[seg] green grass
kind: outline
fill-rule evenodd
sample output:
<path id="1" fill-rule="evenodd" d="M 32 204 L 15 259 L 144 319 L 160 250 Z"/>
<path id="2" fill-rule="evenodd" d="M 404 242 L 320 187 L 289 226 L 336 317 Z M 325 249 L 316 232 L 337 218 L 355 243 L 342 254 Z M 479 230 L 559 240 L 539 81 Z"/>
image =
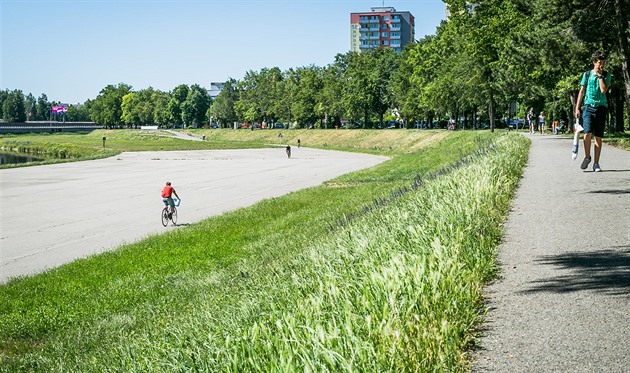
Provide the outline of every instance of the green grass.
<path id="1" fill-rule="evenodd" d="M 630 133 L 618 133 L 616 134 L 610 134 L 604 137 L 604 142 L 607 144 L 618 147 L 622 149 L 630 151 Z"/>
<path id="2" fill-rule="evenodd" d="M 41 161 L 14 165 L 0 165 L 0 168 L 21 167 L 34 165 L 87 160 L 107 157 L 115 155 L 125 151 L 160 151 L 183 150 L 229 149 L 238 148 L 255 148 L 264 147 L 265 144 L 253 142 L 215 141 L 191 141 L 174 138 L 168 132 L 160 131 L 125 130 L 98 130 L 87 133 L 24 134 L 20 135 L 6 135 L 0 136 L 0 151 L 23 153 L 45 158 Z M 106 137 L 105 147 L 103 147 L 102 137 Z"/>
<path id="3" fill-rule="evenodd" d="M 484 132 L 424 132 L 424 136 L 408 142 L 401 137 L 419 134 L 400 130 L 401 139 L 392 145 L 373 139 L 379 132 L 356 133 L 369 139 L 315 140 L 320 131 L 299 134 L 304 144 L 326 142 L 326 147 L 345 149 L 360 147 L 389 154 L 393 159 L 374 168 L 343 176 L 323 185 L 273 199 L 158 236 L 153 236 L 115 251 L 80 260 L 36 276 L 15 280 L 0 287 L 0 371 L 289 371 L 300 370 L 325 371 L 351 370 L 366 371 L 457 371 L 466 369 L 465 351 L 470 345 L 482 309 L 481 286 L 494 272 L 494 250 L 500 237 L 500 228 L 527 156 L 528 140 L 518 135 L 499 136 Z M 234 136 L 250 136 L 258 131 L 228 131 Z M 246 141 L 233 137 L 215 141 Z"/>

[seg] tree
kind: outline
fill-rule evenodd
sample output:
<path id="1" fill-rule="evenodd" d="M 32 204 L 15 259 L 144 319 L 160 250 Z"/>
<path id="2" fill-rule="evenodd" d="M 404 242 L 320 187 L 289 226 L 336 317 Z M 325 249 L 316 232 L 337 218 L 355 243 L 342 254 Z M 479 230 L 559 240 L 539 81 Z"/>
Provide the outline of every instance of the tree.
<path id="1" fill-rule="evenodd" d="M 394 72 L 397 70 L 400 62 L 399 54 L 390 48 L 378 48 L 371 54 L 373 69 L 370 77 L 373 89 L 372 100 L 372 107 L 379 120 L 380 125 L 383 126 L 383 119 L 385 112 L 392 108 L 393 98 L 393 89 L 390 85 Z"/>
<path id="2" fill-rule="evenodd" d="M 345 71 L 345 81 L 343 87 L 343 95 L 342 99 L 346 110 L 346 116 L 352 120 L 363 119 L 362 127 L 367 128 L 371 128 L 370 111 L 373 100 L 372 96 L 374 87 L 371 86 L 370 75 L 371 71 L 370 60 L 370 53 L 364 53 L 350 52 L 346 55 L 345 62 L 347 67 Z"/>
<path id="3" fill-rule="evenodd" d="M 323 85 L 318 104 L 315 106 L 316 114 L 323 119 L 325 129 L 330 124 L 339 124 L 340 120 L 345 113 L 345 109 L 343 103 L 343 85 L 345 81 L 344 73 L 345 65 L 342 61 L 343 57 L 339 53 L 336 58 L 336 62 L 324 68 L 323 75 Z"/>
<path id="4" fill-rule="evenodd" d="M 48 100 L 46 94 L 43 94 L 39 97 L 38 97 L 35 109 L 35 113 L 34 120 L 40 121 L 44 121 L 49 119 L 51 111 L 52 105 Z"/>
<path id="5" fill-rule="evenodd" d="M 25 101 L 24 96 L 22 90 L 12 90 L 7 96 L 2 105 L 3 119 L 6 122 L 26 122 Z"/>
<path id="6" fill-rule="evenodd" d="M 153 92 L 151 101 L 152 101 L 154 105 L 153 114 L 153 123 L 160 126 L 164 126 L 168 125 L 170 116 L 168 109 L 168 104 L 171 97 L 169 93 L 158 90 Z"/>
<path id="7" fill-rule="evenodd" d="M 68 110 L 66 116 L 67 121 L 74 122 L 85 122 L 89 121 L 89 101 L 84 104 L 69 105 Z"/>
<path id="8" fill-rule="evenodd" d="M 178 86 L 172 91 L 170 99 L 167 105 L 167 110 L 169 114 L 169 120 L 175 125 L 182 125 L 182 106 L 188 95 L 190 89 L 187 85 L 183 84 Z"/>
<path id="9" fill-rule="evenodd" d="M 277 99 L 273 111 L 290 123 L 294 122 L 300 125 L 308 124 L 309 125 L 314 124 L 317 120 L 316 108 L 323 85 L 322 69 L 313 65 L 294 69 L 290 69 L 284 73 L 284 77 L 278 85 L 276 95 Z"/>
<path id="10" fill-rule="evenodd" d="M 210 108 L 210 115 L 215 118 L 220 125 L 229 125 L 234 122 L 238 121 L 235 109 L 235 105 L 239 98 L 239 93 L 237 85 L 238 82 L 234 79 L 230 78 L 224 85 L 223 88 L 219 94 L 214 100 Z"/>
<path id="11" fill-rule="evenodd" d="M 97 123 L 111 128 L 123 125 L 122 114 L 122 100 L 125 95 L 131 92 L 132 87 L 123 83 L 119 83 L 117 86 L 109 85 L 102 89 L 96 99 L 92 103 L 90 110 L 90 118 Z"/>
<path id="12" fill-rule="evenodd" d="M 6 89 L 4 90 L 0 90 L 0 118 L 4 118 L 3 109 L 3 105 L 9 95 L 9 91 Z"/>
<path id="13" fill-rule="evenodd" d="M 29 121 L 34 120 L 35 116 L 36 106 L 36 100 L 32 93 L 29 93 L 25 98 L 24 102 L 25 108 L 25 119 Z"/>
<path id="14" fill-rule="evenodd" d="M 140 121 L 138 114 L 138 101 L 137 94 L 131 91 L 122 97 L 121 108 L 122 111 L 121 118 L 127 125 L 137 125 Z"/>
<path id="15" fill-rule="evenodd" d="M 274 122 L 281 114 L 275 111 L 278 107 L 277 101 L 279 96 L 279 86 L 283 76 L 279 68 L 275 67 L 273 68 L 263 68 L 260 72 L 248 71 L 245 75 L 244 79 L 238 84 L 238 88 L 240 95 L 236 108 L 237 115 L 247 121 L 262 121 L 270 123 Z"/>
<path id="16" fill-rule="evenodd" d="M 186 98 L 181 107 L 183 124 L 190 124 L 194 127 L 202 125 L 205 121 L 206 115 L 211 103 L 211 99 L 207 90 L 196 84 L 191 86 Z"/>

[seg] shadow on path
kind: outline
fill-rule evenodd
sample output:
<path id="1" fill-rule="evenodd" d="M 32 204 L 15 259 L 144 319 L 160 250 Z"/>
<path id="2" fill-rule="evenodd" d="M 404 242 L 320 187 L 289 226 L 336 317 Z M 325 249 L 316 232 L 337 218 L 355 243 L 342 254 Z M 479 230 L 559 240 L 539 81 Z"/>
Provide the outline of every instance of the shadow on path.
<path id="1" fill-rule="evenodd" d="M 563 293 L 581 291 L 593 291 L 602 292 L 609 295 L 625 295 L 630 294 L 630 245 L 615 247 L 604 250 L 581 252 L 571 252 L 558 255 L 545 256 L 536 260 L 539 264 L 555 266 L 569 273 L 563 275 L 534 281 L 532 288 L 521 292 L 526 294 L 537 292 Z"/>
<path id="2" fill-rule="evenodd" d="M 630 189 L 621 190 L 609 189 L 607 190 L 597 190 L 591 191 L 588 193 L 601 194 L 630 194 Z"/>

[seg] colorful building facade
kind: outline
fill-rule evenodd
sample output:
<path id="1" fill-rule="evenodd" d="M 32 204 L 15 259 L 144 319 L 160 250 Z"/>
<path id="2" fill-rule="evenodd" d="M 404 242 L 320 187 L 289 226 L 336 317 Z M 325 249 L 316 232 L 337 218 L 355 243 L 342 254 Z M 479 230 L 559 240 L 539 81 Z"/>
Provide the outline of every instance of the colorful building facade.
<path id="1" fill-rule="evenodd" d="M 415 27 L 415 21 L 413 15 L 407 11 L 397 12 L 395 8 L 391 7 L 372 7 L 371 12 L 355 13 L 350 13 L 351 33 L 351 51 L 359 52 L 380 47 L 388 47 L 400 52 L 406 44 L 414 41 Z"/>

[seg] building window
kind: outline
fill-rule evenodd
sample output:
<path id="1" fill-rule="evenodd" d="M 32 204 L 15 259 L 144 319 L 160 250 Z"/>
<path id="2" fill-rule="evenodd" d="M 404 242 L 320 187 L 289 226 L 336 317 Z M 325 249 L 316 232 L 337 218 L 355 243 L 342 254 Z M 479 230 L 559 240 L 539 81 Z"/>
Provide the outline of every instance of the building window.
<path id="1" fill-rule="evenodd" d="M 360 21 L 367 21 L 368 19 L 368 17 L 366 16 L 360 16 Z"/>
<path id="2" fill-rule="evenodd" d="M 389 37 L 389 33 L 387 32 L 382 32 L 381 35 L 383 37 Z"/>
<path id="3" fill-rule="evenodd" d="M 399 37 L 401 35 L 400 32 L 392 32 L 391 35 L 393 37 Z"/>
<path id="4" fill-rule="evenodd" d="M 389 16 L 385 15 L 386 16 L 382 16 L 382 20 L 384 21 L 388 21 L 389 20 Z"/>
<path id="5" fill-rule="evenodd" d="M 387 29 L 388 28 L 388 24 L 384 23 L 381 25 L 382 30 L 383 29 Z"/>
<path id="6" fill-rule="evenodd" d="M 389 41 L 387 40 L 383 40 L 382 42 L 383 46 L 389 46 Z"/>

